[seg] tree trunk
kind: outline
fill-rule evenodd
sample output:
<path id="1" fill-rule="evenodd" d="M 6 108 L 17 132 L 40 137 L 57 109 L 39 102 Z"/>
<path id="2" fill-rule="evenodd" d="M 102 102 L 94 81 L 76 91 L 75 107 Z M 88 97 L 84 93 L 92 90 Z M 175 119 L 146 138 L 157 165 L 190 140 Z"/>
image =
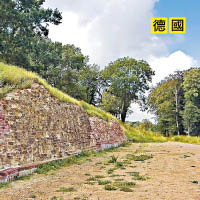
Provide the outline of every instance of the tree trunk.
<path id="1" fill-rule="evenodd" d="M 190 121 L 188 124 L 188 131 L 187 135 L 190 136 Z"/>
<path id="2" fill-rule="evenodd" d="M 121 121 L 124 122 L 125 122 L 126 117 L 128 109 L 126 103 L 126 97 L 125 95 L 122 108 L 121 117 Z"/>
<path id="3" fill-rule="evenodd" d="M 179 126 L 179 122 L 178 119 L 179 121 L 178 116 L 179 112 L 178 107 L 178 91 L 176 86 L 175 89 L 175 95 L 176 109 L 176 123 L 178 134 L 179 136 L 180 134 L 179 128 L 180 130 Z"/>
<path id="4" fill-rule="evenodd" d="M 126 109 L 123 109 L 121 115 L 121 121 L 124 122 L 125 122 L 127 112 Z"/>

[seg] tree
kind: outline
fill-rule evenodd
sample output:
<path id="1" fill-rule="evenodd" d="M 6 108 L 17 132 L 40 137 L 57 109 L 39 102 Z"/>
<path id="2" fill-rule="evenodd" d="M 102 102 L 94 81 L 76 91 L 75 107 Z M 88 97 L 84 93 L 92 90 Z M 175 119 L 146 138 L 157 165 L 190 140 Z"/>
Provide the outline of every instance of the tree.
<path id="1" fill-rule="evenodd" d="M 114 62 L 112 62 L 107 66 L 105 68 L 101 73 L 101 79 L 105 81 L 106 85 L 106 88 L 109 88 L 109 90 L 112 94 L 121 99 L 122 103 L 121 114 L 120 112 L 122 122 L 125 122 L 128 110 L 132 101 L 136 101 L 140 98 L 144 98 L 144 94 L 149 88 L 148 84 L 150 83 L 152 79 L 152 75 L 154 75 L 154 73 L 147 62 L 142 60 L 138 61 L 132 58 L 126 57 L 125 58 L 121 58 L 117 60 Z"/>
<path id="2" fill-rule="evenodd" d="M 186 103 L 185 107 L 184 114 L 185 125 L 188 130 L 188 134 L 193 135 L 199 136 L 200 134 L 200 69 L 191 69 L 184 74 L 184 81 L 183 86 L 184 84 L 185 98 Z"/>
<path id="3" fill-rule="evenodd" d="M 51 84 L 64 92 L 77 99 L 86 101 L 88 103 L 95 105 L 97 97 L 96 99 L 97 92 L 99 85 L 99 69 L 97 65 L 92 65 L 88 64 L 89 60 L 88 56 L 83 55 L 80 48 L 78 48 L 73 45 L 65 45 L 61 47 L 61 51 L 60 55 L 61 57 L 60 64 L 55 66 L 51 68 L 47 68 L 46 78 L 50 84 Z M 57 55 L 55 52 L 55 57 L 58 57 L 59 61 L 59 52 Z"/>
<path id="4" fill-rule="evenodd" d="M 44 37 L 48 37 L 48 27 L 49 23 L 57 25 L 61 23 L 62 16 L 60 12 L 56 8 L 55 10 L 49 9 L 44 9 L 42 6 L 45 0 L 0 0 L 0 11 L 1 9 L 0 18 L 0 59 L 5 62 L 10 64 L 14 64 L 23 67 L 30 65 L 29 55 L 33 48 L 35 42 L 34 40 L 36 36 Z"/>
<path id="5" fill-rule="evenodd" d="M 183 118 L 182 115 L 184 108 L 184 101 L 183 80 L 183 72 L 176 72 L 175 74 L 168 76 L 170 77 L 165 78 L 165 80 L 160 82 L 155 88 L 153 88 L 148 98 L 148 103 L 150 107 L 150 110 L 157 116 L 158 126 L 161 132 L 165 133 L 167 136 L 169 133 L 178 134 L 184 134 Z"/>
<path id="6" fill-rule="evenodd" d="M 55 76 L 56 78 L 58 67 L 61 65 L 62 61 L 62 44 L 58 42 L 52 42 L 50 39 L 46 38 L 36 37 L 33 39 L 32 50 L 27 56 L 29 60 L 29 65 L 24 66 L 25 69 L 33 71 L 37 73 L 45 79 L 51 84 L 54 85 L 53 81 Z"/>
<path id="7" fill-rule="evenodd" d="M 79 75 L 80 86 L 82 86 L 86 95 L 86 98 L 82 100 L 84 100 L 88 103 L 94 105 L 98 104 L 98 99 L 100 83 L 99 74 L 100 76 L 99 67 L 100 66 L 94 65 L 88 65 L 88 64 L 81 70 L 80 71 L 80 77 Z"/>
<path id="8" fill-rule="evenodd" d="M 52 42 L 48 37 L 49 32 L 48 27 L 49 23 L 57 25 L 61 23 L 62 16 L 58 10 L 46 9 L 41 6 L 45 0 L 2 0 L 0 3 L 1 14 L 0 12 L 0 60 L 7 63 L 16 65 L 37 73 L 48 81 L 53 86 L 80 100 L 84 100 L 91 104 L 96 104 L 97 92 L 99 85 L 99 70 L 97 65 L 88 65 L 89 57 L 83 55 L 80 48 L 78 48 L 73 45 L 63 45 L 58 42 Z"/>
<path id="9" fill-rule="evenodd" d="M 100 107 L 107 112 L 108 112 L 117 117 L 119 117 L 121 113 L 122 103 L 121 98 L 119 97 L 117 97 L 109 92 L 109 90 L 105 91 L 104 91 L 102 95 L 101 104 L 100 102 Z"/>

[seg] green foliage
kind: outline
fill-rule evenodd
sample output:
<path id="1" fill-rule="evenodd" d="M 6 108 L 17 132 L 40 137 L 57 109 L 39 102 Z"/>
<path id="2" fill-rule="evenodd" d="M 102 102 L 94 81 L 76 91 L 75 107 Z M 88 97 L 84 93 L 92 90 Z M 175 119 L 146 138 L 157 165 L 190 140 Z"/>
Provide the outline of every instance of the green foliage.
<path id="1" fill-rule="evenodd" d="M 192 69 L 190 70 L 184 74 L 184 83 L 185 97 L 186 103 L 185 107 L 184 114 L 185 125 L 188 131 L 188 134 L 198 136 L 200 135 L 200 69 Z"/>
<path id="2" fill-rule="evenodd" d="M 149 96 L 148 102 L 151 111 L 155 113 L 157 117 L 158 125 L 157 123 L 158 130 L 165 134 L 166 136 L 173 135 L 181 135 L 179 134 L 185 135 L 186 133 L 193 136 L 198 136 L 200 133 L 200 69 L 191 69 L 185 72 L 176 72 L 175 74 L 168 77 L 163 81 L 157 85 L 157 87 L 152 90 Z"/>
<path id="3" fill-rule="evenodd" d="M 0 5 L 1 11 L 0 16 L 1 20 L 0 29 L 0 61 L 10 64 L 19 66 L 26 69 L 37 73 L 51 85 L 57 88 L 71 96 L 77 99 L 86 101 L 91 104 L 96 104 L 96 99 L 97 91 L 99 88 L 99 70 L 97 65 L 88 65 L 89 58 L 81 53 L 81 50 L 73 45 L 63 45 L 58 42 L 52 42 L 48 37 L 48 26 L 50 23 L 56 25 L 60 24 L 62 18 L 61 14 L 58 10 L 46 9 L 41 6 L 45 0 L 32 0 L 28 1 L 20 0 L 1 0 Z M 1 93 L 5 93 L 13 89 L 5 86 L 4 89 Z"/>
<path id="4" fill-rule="evenodd" d="M 37 37 L 48 37 L 48 27 L 49 23 L 57 25 L 61 23 L 62 16 L 60 12 L 56 8 L 55 10 L 49 9 L 44 9 L 42 6 L 45 0 L 36 1 L 38 0 L 31 0 L 27 1 L 23 0 L 0 0 L 0 9 L 1 11 L 0 16 L 1 20 L 0 27 L 0 59 L 10 64 L 14 64 L 22 67 L 30 65 L 30 53 L 34 48 L 34 39 Z"/>
<path id="5" fill-rule="evenodd" d="M 107 112 L 108 112 L 117 117 L 121 114 L 122 103 L 121 98 L 114 95 L 108 91 L 104 91 L 102 95 L 101 104 L 100 102 L 100 107 Z"/>
<path id="6" fill-rule="evenodd" d="M 151 111 L 155 114 L 156 114 L 158 122 L 158 130 L 165 134 L 167 136 L 170 134 L 178 134 L 182 133 L 183 135 L 183 121 L 182 114 L 184 105 L 184 101 L 183 82 L 183 72 L 176 72 L 176 74 L 175 75 L 171 75 L 165 79 L 166 80 L 160 82 L 151 92 L 148 99 L 148 104 L 150 108 Z"/>
<path id="7" fill-rule="evenodd" d="M 138 100 L 139 96 L 143 96 L 141 97 L 144 98 L 144 92 L 149 89 L 148 84 L 151 80 L 152 75 L 154 75 L 154 73 L 146 61 L 138 61 L 132 58 L 125 57 L 127 58 L 121 58 L 116 61 L 109 64 L 101 73 L 101 79 L 106 83 L 105 87 L 108 88 L 109 92 L 113 95 L 121 99 L 122 103 L 120 104 L 122 105 L 121 112 L 121 118 L 124 123 L 128 110 L 128 109 L 131 103 L 131 101 L 135 101 Z"/>
<path id="8" fill-rule="evenodd" d="M 61 54 L 60 65 L 52 68 L 49 75 L 48 82 L 49 82 L 57 88 L 68 94 L 73 97 L 80 100 L 84 100 L 89 103 L 94 104 L 95 104 L 95 100 L 96 94 L 97 93 L 99 72 L 98 66 L 94 65 L 90 65 L 88 64 L 89 58 L 81 53 L 81 49 L 76 47 L 73 45 L 65 45 L 61 47 Z"/>

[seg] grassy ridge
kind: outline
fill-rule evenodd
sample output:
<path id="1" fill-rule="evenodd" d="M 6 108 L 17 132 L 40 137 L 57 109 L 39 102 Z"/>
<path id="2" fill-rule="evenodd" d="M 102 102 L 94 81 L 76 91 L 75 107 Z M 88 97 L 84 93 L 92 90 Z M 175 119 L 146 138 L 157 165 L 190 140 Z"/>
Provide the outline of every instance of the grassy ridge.
<path id="1" fill-rule="evenodd" d="M 188 136 L 180 135 L 178 136 L 173 136 L 169 137 L 168 141 L 181 142 L 183 143 L 196 144 L 200 145 L 200 137 L 192 136 Z"/>
<path id="2" fill-rule="evenodd" d="M 0 63 L 0 99 L 4 96 L 9 92 L 10 92 L 15 89 L 21 89 L 30 88 L 33 82 L 34 82 L 38 83 L 42 85 L 48 90 L 50 94 L 58 99 L 63 102 L 66 102 L 81 106 L 82 106 L 90 116 L 96 116 L 104 120 L 109 121 L 109 119 L 114 119 L 118 121 L 118 119 L 112 115 L 102 110 L 98 109 L 98 108 L 83 101 L 79 101 L 75 99 L 55 88 L 49 85 L 45 80 L 40 77 L 35 73 L 27 71 L 24 69 L 14 66 L 6 65 L 2 63 Z"/>
<path id="3" fill-rule="evenodd" d="M 166 142 L 169 140 L 161 134 L 160 133 L 156 133 L 151 131 L 147 131 L 143 128 L 139 127 L 134 128 L 128 125 L 124 125 L 124 131 L 126 135 L 129 140 L 129 141 L 142 143 L 161 142 Z"/>
<path id="4" fill-rule="evenodd" d="M 149 131 L 146 131 L 144 128 L 140 127 L 133 128 L 128 125 L 124 125 L 124 131 L 129 141 L 143 143 L 161 142 L 169 142 L 167 141 L 175 142 L 179 142 L 192 144 L 196 144 L 200 145 L 200 137 L 190 136 L 179 135 L 167 137 L 164 137 L 161 133 Z"/>
<path id="5" fill-rule="evenodd" d="M 83 101 L 79 101 L 75 99 L 55 88 L 49 85 L 45 80 L 40 77 L 35 73 L 27 71 L 24 69 L 14 66 L 7 65 L 3 63 L 0 63 L 0 99 L 8 93 L 16 89 L 21 89 L 30 88 L 34 82 L 38 83 L 44 86 L 48 90 L 51 95 L 55 97 L 61 101 L 71 103 L 80 106 L 91 116 L 96 116 L 106 121 L 113 119 L 119 122 L 128 139 L 133 142 L 142 142 L 140 143 L 149 142 L 159 142 L 174 141 L 195 144 L 200 144 L 200 137 L 180 136 L 173 136 L 169 138 L 163 137 L 160 133 L 156 133 L 151 131 L 147 131 L 139 127 L 135 128 L 123 123 L 111 114 L 104 111 L 98 108 Z"/>

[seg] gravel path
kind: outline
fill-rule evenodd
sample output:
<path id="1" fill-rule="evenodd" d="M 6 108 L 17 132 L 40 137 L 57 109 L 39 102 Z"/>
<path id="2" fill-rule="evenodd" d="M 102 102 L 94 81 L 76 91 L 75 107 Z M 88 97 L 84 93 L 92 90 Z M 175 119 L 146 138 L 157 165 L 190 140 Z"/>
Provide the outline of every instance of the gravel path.
<path id="1" fill-rule="evenodd" d="M 200 146 L 173 142 L 166 142 L 168 143 L 144 144 L 133 144 L 127 147 L 121 147 L 115 152 L 107 153 L 100 157 L 94 157 L 79 165 L 75 165 L 50 172 L 46 175 L 35 175 L 29 180 L 17 181 L 12 183 L 8 186 L 0 189 L 0 200 L 31 200 L 29 199 L 44 200 L 124 200 L 200 200 Z M 96 175 L 101 175 L 105 177 L 101 180 L 109 180 L 113 182 L 120 178 L 122 181 L 135 182 L 137 185 L 132 188 L 133 192 L 124 192 L 119 189 L 111 191 L 105 190 L 103 185 L 98 185 L 98 180 L 95 182 L 88 182 L 94 185 L 86 184 L 88 183 L 87 179 Z M 112 155 L 118 157 L 118 161 L 125 162 L 127 154 L 133 154 L 135 151 L 137 155 L 144 154 L 153 156 L 153 158 L 143 161 L 129 161 L 124 167 L 116 169 L 113 173 L 108 174 L 108 170 L 114 167 L 114 163 L 108 163 Z M 131 180 L 134 178 L 126 172 L 137 172 L 142 176 L 148 178 L 145 180 Z M 62 187 L 67 188 L 71 187 L 77 191 L 72 192 L 58 192 Z M 115 177 L 109 177 L 115 174 Z"/>

